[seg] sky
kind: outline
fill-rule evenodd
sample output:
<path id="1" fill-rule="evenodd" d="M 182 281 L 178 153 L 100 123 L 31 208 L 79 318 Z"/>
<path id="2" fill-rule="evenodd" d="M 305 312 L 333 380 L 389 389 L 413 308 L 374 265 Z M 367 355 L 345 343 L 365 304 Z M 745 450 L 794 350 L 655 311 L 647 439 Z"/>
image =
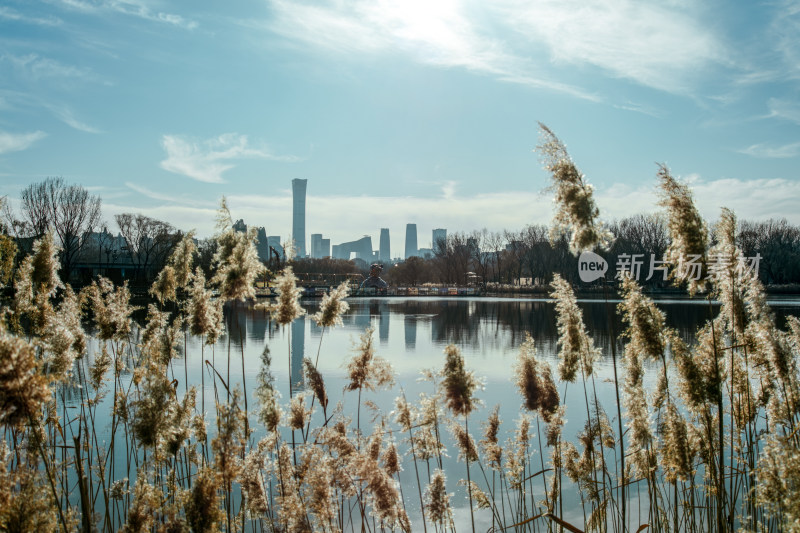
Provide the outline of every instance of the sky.
<path id="1" fill-rule="evenodd" d="M 536 151 L 540 121 L 556 133 L 593 187 L 604 220 L 657 211 L 656 174 L 660 162 L 691 186 L 702 215 L 713 221 L 723 206 L 752 221 L 783 217 L 800 225 L 800 1 L 594 0 L 217 0 L 0 0 L 0 193 L 16 209 L 24 187 L 55 175 L 101 196 L 104 219 L 115 232 L 114 214 L 138 211 L 204 237 L 214 235 L 215 212 L 225 195 L 233 217 L 287 239 L 291 237 L 291 179 L 308 179 L 306 233 L 321 233 L 334 244 L 370 235 L 377 249 L 380 228 L 390 228 L 393 255 L 401 256 L 406 223 L 417 223 L 420 248 L 430 245 L 431 229 L 517 231 L 529 224 L 547 224 L 554 216 L 548 176 Z"/>

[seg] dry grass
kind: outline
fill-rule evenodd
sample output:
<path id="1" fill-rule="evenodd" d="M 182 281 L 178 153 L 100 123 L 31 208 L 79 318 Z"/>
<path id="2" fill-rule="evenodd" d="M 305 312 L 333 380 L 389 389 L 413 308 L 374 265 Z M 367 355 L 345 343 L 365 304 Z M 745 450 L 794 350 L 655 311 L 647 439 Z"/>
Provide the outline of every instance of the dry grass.
<path id="1" fill-rule="evenodd" d="M 361 418 L 362 393 L 394 386 L 391 366 L 375 353 L 371 329 L 364 333 L 347 367 L 345 394 L 359 397 L 356 421 L 344 415 L 312 360 L 303 361 L 310 392 L 282 399 L 271 373 L 269 350 L 264 353 L 254 412 L 248 412 L 248 392 L 234 387 L 212 361 L 201 358 L 217 399 L 212 409 L 197 404 L 195 389 L 176 386 L 171 363 L 186 350 L 186 331 L 213 345 L 222 333 L 221 306 L 225 299 L 248 298 L 256 273 L 252 235 L 231 232 L 223 211 L 217 269 L 209 284 L 192 266 L 190 240 L 181 245 L 152 290 L 161 305 L 152 307 L 141 331 L 132 323 L 128 290 L 101 278 L 78 294 L 58 283 L 54 243 L 46 236 L 17 270 L 15 300 L 2 303 L 0 334 L 0 530 L 199 531 L 363 531 L 419 529 L 454 530 L 453 490 L 463 482 L 473 511 L 491 519 L 493 530 L 538 531 L 570 530 L 637 531 L 645 524 L 653 531 L 795 530 L 800 520 L 800 321 L 792 319 L 788 330 L 778 330 L 759 282 L 735 266 L 717 273 L 708 287 L 723 305 L 688 346 L 664 324 L 664 316 L 632 280 L 624 280 L 622 378 L 615 385 L 622 394 L 624 436 L 615 430 L 596 392 L 593 367 L 599 355 L 568 284 L 558 277 L 553 282 L 560 334 L 558 380 L 548 362 L 537 358 L 532 338 L 522 344 L 512 380 L 525 411 L 505 443 L 498 408 L 488 412 L 479 444 L 468 423 L 481 415 L 480 381 L 467 367 L 457 346 L 447 346 L 442 371 L 425 373 L 432 391 L 411 403 L 400 390 L 393 415 L 375 411 L 369 435 Z M 659 173 L 669 214 L 686 220 L 673 220 L 673 256 L 723 254 L 734 264 L 741 254 L 733 237 L 734 215 L 724 211 L 715 249 L 708 251 L 688 191 L 662 168 Z M 566 201 L 562 221 L 576 222 L 575 250 L 600 244 L 604 240 L 589 189 L 577 173 L 570 183 L 582 194 L 580 204 Z M 280 277 L 281 297 L 270 309 L 275 323 L 286 326 L 301 314 L 294 275 L 288 270 Z M 584 420 L 578 436 L 562 435 L 567 408 L 558 392 L 569 383 L 583 387 L 584 406 L 570 406 L 571 417 Z M 344 287 L 332 293 L 314 319 L 322 327 L 337 327 L 346 308 Z M 563 508 L 566 490 L 581 494 L 583 523 L 570 523 Z M 551 169 L 564 175 L 565 149 L 547 129 Z M 451 433 L 464 469 L 443 470 L 446 434 Z M 658 386 L 652 392 L 643 386 L 646 368 L 659 368 Z M 643 509 L 641 523 L 634 523 L 622 500 Z M 83 326 L 91 320 L 98 343 L 91 350 Z M 109 433 L 100 439 L 98 421 L 111 419 Z M 252 423 L 264 437 L 255 441 Z"/>

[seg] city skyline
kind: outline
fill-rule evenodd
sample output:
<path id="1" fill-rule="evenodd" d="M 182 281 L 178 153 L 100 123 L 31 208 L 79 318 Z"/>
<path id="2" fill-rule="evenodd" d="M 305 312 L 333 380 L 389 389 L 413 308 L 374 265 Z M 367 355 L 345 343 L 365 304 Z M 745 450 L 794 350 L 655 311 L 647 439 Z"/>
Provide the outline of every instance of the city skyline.
<path id="1" fill-rule="evenodd" d="M 292 179 L 308 179 L 315 185 L 306 198 L 306 228 L 342 243 L 366 233 L 378 243 L 380 228 L 389 228 L 398 244 L 406 222 L 415 221 L 421 236 L 440 226 L 452 232 L 518 230 L 531 223 L 546 224 L 553 218 L 547 176 L 536 153 L 539 120 L 550 127 L 565 143 L 577 165 L 593 186 L 604 221 L 657 210 L 656 162 L 668 164 L 674 175 L 691 183 L 701 213 L 713 222 L 724 205 L 746 219 L 786 218 L 800 224 L 800 106 L 797 101 L 800 10 L 795 3 L 603 1 L 540 2 L 444 0 L 433 4 L 416 0 L 351 1 L 265 0 L 257 3 L 177 2 L 170 0 L 7 0 L 0 9 L 0 192 L 17 208 L 22 189 L 53 175 L 81 185 L 102 198 L 104 218 L 113 227 L 114 214 L 135 212 L 170 222 L 183 231 L 195 229 L 200 237 L 212 236 L 219 200 L 225 195 L 233 217 L 267 228 L 268 235 L 291 235 Z"/>

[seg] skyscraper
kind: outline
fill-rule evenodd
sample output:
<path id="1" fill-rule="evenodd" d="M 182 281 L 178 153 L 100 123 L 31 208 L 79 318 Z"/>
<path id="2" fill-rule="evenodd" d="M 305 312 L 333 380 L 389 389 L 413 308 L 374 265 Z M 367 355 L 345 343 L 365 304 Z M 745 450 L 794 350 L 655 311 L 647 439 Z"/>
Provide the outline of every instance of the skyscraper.
<path id="1" fill-rule="evenodd" d="M 380 232 L 379 251 L 379 261 L 391 261 L 390 244 L 389 228 L 381 228 Z"/>
<path id="2" fill-rule="evenodd" d="M 306 257 L 305 234 L 305 218 L 307 179 L 292 179 L 293 198 L 293 213 L 292 236 L 297 257 Z"/>
<path id="3" fill-rule="evenodd" d="M 446 229 L 439 228 L 432 230 L 432 240 L 431 247 L 435 255 L 438 252 L 441 246 L 446 245 L 447 233 Z"/>
<path id="4" fill-rule="evenodd" d="M 412 223 L 408 223 L 406 228 L 405 247 L 405 258 L 407 259 L 410 257 L 418 255 L 417 244 L 417 229 L 416 224 Z"/>
<path id="5" fill-rule="evenodd" d="M 319 258 L 324 257 L 322 254 L 322 234 L 311 234 L 311 252 L 310 257 L 315 258 Z"/>

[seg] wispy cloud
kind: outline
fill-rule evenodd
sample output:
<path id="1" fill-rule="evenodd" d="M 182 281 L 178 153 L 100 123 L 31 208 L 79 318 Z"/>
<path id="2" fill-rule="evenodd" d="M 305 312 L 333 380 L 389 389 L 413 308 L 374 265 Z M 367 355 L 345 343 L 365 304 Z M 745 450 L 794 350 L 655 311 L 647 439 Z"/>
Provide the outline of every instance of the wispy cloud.
<path id="1" fill-rule="evenodd" d="M 65 107 L 60 107 L 52 105 L 48 105 L 48 107 L 57 118 L 69 126 L 79 131 L 95 134 L 102 133 L 102 130 L 88 124 L 77 118 L 69 108 Z"/>
<path id="2" fill-rule="evenodd" d="M 47 17 L 45 18 L 28 16 L 13 9 L 5 6 L 0 6 L 0 19 L 10 20 L 11 21 L 20 22 L 42 26 L 52 27 L 61 25 L 63 21 L 55 17 Z"/>
<path id="3" fill-rule="evenodd" d="M 796 0 L 779 0 L 771 28 L 769 33 L 770 41 L 775 44 L 777 51 L 781 54 L 782 64 L 781 70 L 787 75 L 795 79 L 800 75 L 800 41 L 797 37 L 800 33 L 800 3 Z"/>
<path id="4" fill-rule="evenodd" d="M 389 52 L 409 55 L 419 62 L 438 66 L 463 68 L 480 74 L 493 76 L 501 80 L 570 94 L 584 99 L 597 100 L 597 95 L 585 89 L 547 76 L 541 68 L 529 59 L 529 51 L 519 54 L 507 48 L 502 33 L 487 32 L 481 22 L 488 13 L 477 6 L 468 6 L 455 0 L 444 0 L 433 2 L 422 0 L 361 0 L 345 3 L 333 1 L 318 3 L 306 3 L 290 0 L 273 0 L 271 4 L 274 17 L 266 26 L 269 30 L 284 37 L 319 48 L 345 54 Z"/>
<path id="5" fill-rule="evenodd" d="M 199 200 L 195 198 L 184 198 L 169 194 L 160 193 L 158 192 L 131 182 L 125 182 L 126 187 L 150 199 L 168 203 L 171 204 L 182 204 L 196 206 L 194 207 L 201 206 L 205 208 L 214 208 L 214 204 L 210 202 Z"/>
<path id="6" fill-rule="evenodd" d="M 718 219 L 722 206 L 732 209 L 740 219 L 761 220 L 784 217 L 794 224 L 800 224 L 800 214 L 795 207 L 800 204 L 800 182 L 783 179 L 757 179 L 747 180 L 728 178 L 706 180 L 698 175 L 681 177 L 689 184 L 696 204 L 702 216 L 711 221 Z M 659 211 L 655 182 L 652 186 L 634 187 L 618 184 L 608 188 L 598 190 L 596 195 L 602 218 L 608 220 L 630 216 L 639 213 Z"/>
<path id="7" fill-rule="evenodd" d="M 234 167 L 233 161 L 249 158 L 253 158 L 289 162 L 295 162 L 299 160 L 296 156 L 275 155 L 267 146 L 251 146 L 247 136 L 233 133 L 227 133 L 215 138 L 200 142 L 193 141 L 180 136 L 170 135 L 163 135 L 161 144 L 167 154 L 167 158 L 160 163 L 161 167 L 167 171 L 186 176 L 199 181 L 210 183 L 225 183 L 222 174 Z"/>
<path id="8" fill-rule="evenodd" d="M 0 61 L 4 61 L 8 62 L 18 70 L 34 80 L 54 79 L 93 81 L 97 81 L 99 78 L 91 69 L 68 65 L 47 57 L 42 57 L 35 53 L 22 55 L 22 56 L 7 54 L 0 56 Z"/>
<path id="9" fill-rule="evenodd" d="M 565 64 L 598 66 L 612 77 L 621 77 L 661 90 L 686 93 L 710 65 L 729 63 L 728 53 L 722 40 L 688 3 L 681 2 L 668 4 L 630 0 L 548 0 L 533 2 L 526 0 L 503 0 L 489 4 L 442 0 L 433 3 L 421 0 L 358 0 L 354 2 L 329 1 L 309 3 L 293 0 L 272 0 L 273 19 L 267 27 L 276 34 L 320 48 L 348 54 L 390 52 L 409 55 L 421 62 L 448 67 L 458 67 L 495 77 L 499 80 L 546 88 L 593 100 L 600 99 L 595 93 L 559 79 L 559 67 Z"/>
<path id="10" fill-rule="evenodd" d="M 672 92 L 686 92 L 694 83 L 694 78 L 710 65 L 728 62 L 727 53 L 722 42 L 691 8 L 692 3 L 669 3 L 632 0 L 547 0 L 533 3 L 522 0 L 507 0 L 496 5 L 502 21 L 515 30 L 519 37 L 533 44 L 545 44 L 555 63 L 598 66 L 614 77 L 627 78 L 644 85 Z"/>
<path id="11" fill-rule="evenodd" d="M 41 131 L 37 131 L 32 133 L 16 134 L 3 131 L 0 131 L 0 154 L 1 154 L 25 150 L 38 141 L 44 138 L 47 134 Z"/>
<path id="12" fill-rule="evenodd" d="M 61 4 L 73 9 L 89 13 L 110 12 L 114 12 L 150 21 L 168 24 L 190 30 L 195 28 L 199 25 L 196 21 L 188 19 L 176 14 L 152 10 L 145 2 L 138 0 L 97 0 L 92 2 L 81 0 L 61 0 Z"/>
<path id="13" fill-rule="evenodd" d="M 769 117 L 779 118 L 800 124 L 800 104 L 795 100 L 789 100 L 774 98 L 769 99 L 767 104 L 769 109 Z"/>
<path id="14" fill-rule="evenodd" d="M 800 155 L 800 142 L 797 142 L 788 144 L 776 146 L 772 146 L 762 143 L 753 145 L 738 151 L 741 153 L 755 157 L 769 159 L 792 158 Z"/>

